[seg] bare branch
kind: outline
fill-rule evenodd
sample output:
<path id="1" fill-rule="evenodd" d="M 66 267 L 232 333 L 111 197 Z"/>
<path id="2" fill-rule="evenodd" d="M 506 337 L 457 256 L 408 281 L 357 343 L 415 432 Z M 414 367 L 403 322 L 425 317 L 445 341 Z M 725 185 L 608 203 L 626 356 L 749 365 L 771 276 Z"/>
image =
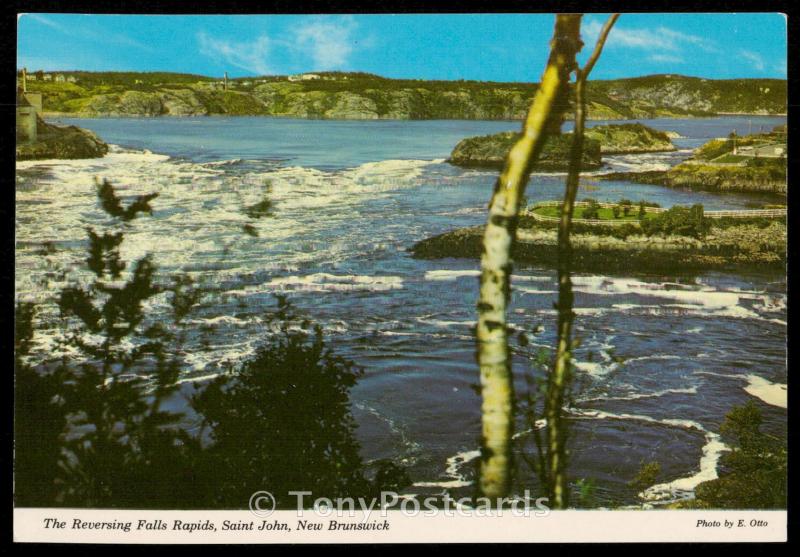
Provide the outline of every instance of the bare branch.
<path id="1" fill-rule="evenodd" d="M 555 508 L 566 508 L 569 500 L 568 484 L 566 474 L 566 429 L 562 423 L 565 396 L 571 382 L 572 325 L 574 320 L 571 273 L 572 248 L 570 238 L 571 227 L 581 168 L 586 114 L 586 100 L 585 96 L 586 80 L 601 53 L 608 34 L 620 15 L 615 13 L 607 21 L 603 27 L 594 50 L 583 69 L 579 69 L 576 73 L 574 126 L 569 165 L 558 231 L 558 289 L 557 348 L 553 370 L 549 376 L 545 405 L 545 415 L 547 422 L 547 465 L 546 483 L 551 505 Z"/>

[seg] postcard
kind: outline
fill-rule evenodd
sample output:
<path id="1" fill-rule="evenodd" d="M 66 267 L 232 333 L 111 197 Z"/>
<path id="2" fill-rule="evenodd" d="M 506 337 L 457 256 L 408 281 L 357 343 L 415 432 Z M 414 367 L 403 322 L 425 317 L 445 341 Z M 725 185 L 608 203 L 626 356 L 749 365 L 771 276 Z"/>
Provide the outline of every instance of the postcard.
<path id="1" fill-rule="evenodd" d="M 16 79 L 14 541 L 116 544 L 707 541 L 785 541 L 787 537 L 787 17 L 779 13 L 644 13 L 316 14 L 19 14 Z"/>

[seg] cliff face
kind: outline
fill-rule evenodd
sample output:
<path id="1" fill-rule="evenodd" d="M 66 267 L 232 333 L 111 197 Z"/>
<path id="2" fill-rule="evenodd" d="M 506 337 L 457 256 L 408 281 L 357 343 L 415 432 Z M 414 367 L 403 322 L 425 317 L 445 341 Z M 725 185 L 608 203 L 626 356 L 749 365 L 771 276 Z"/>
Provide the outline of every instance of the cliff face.
<path id="1" fill-rule="evenodd" d="M 637 123 L 632 124 L 597 126 L 587 130 L 584 144 L 582 168 L 587 169 L 599 168 L 602 164 L 601 153 L 635 153 L 676 150 L 667 134 Z M 521 135 L 513 131 L 485 136 L 468 138 L 458 143 L 452 152 L 449 161 L 453 164 L 461 166 L 490 167 L 497 168 L 502 167 L 508 152 Z M 567 170 L 572 134 L 564 134 L 559 136 L 548 138 L 536 166 L 537 169 L 550 170 Z"/>
<path id="2" fill-rule="evenodd" d="M 367 74 L 321 74 L 321 79 L 294 81 L 278 78 L 230 81 L 229 91 L 223 91 L 208 78 L 178 74 L 123 74 L 81 72 L 79 83 L 32 82 L 31 90 L 43 93 L 45 110 L 82 116 L 190 116 L 211 114 L 260 115 L 306 118 L 355 119 L 451 119 L 516 120 L 524 118 L 536 89 L 535 84 L 453 81 L 396 80 Z M 787 104 L 787 81 L 770 79 L 710 80 L 677 76 L 650 76 L 639 78 L 590 82 L 587 88 L 589 119 L 622 119 L 699 116 L 736 112 L 763 114 L 785 113 Z"/>
<path id="3" fill-rule="evenodd" d="M 53 159 L 76 159 L 101 157 L 108 152 L 108 145 L 101 140 L 93 133 L 87 130 L 73 126 L 60 127 L 48 124 L 39 119 L 37 123 L 37 141 L 32 143 L 18 144 L 16 148 L 16 160 Z"/>

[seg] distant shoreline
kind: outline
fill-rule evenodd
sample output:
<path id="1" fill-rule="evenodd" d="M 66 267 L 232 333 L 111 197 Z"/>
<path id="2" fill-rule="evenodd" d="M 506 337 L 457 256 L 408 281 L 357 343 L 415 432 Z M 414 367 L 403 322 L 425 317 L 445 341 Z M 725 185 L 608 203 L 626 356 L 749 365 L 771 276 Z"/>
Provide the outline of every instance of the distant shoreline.
<path id="1" fill-rule="evenodd" d="M 524 119 L 466 118 L 345 118 L 321 117 L 308 117 L 293 115 L 239 114 L 205 114 L 189 115 L 167 114 L 152 115 L 138 114 L 111 115 L 42 111 L 42 117 L 51 119 L 56 118 L 91 119 L 158 119 L 162 118 L 175 119 L 237 118 L 255 118 L 290 120 L 348 121 L 370 122 L 383 121 L 417 121 L 483 121 L 521 123 Z M 727 116 L 748 116 L 769 118 L 774 117 L 787 117 L 786 113 L 767 114 L 745 113 L 717 113 L 701 116 L 691 115 L 660 116 L 652 118 L 587 118 L 587 121 L 598 122 L 631 122 L 645 120 L 658 120 L 709 119 Z"/>

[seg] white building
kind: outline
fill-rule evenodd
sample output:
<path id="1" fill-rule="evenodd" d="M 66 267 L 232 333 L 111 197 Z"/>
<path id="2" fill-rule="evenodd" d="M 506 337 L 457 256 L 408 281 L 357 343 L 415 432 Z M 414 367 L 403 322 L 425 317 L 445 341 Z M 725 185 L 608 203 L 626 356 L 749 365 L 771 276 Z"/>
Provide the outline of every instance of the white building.
<path id="1" fill-rule="evenodd" d="M 320 75 L 311 73 L 304 74 L 298 74 L 287 77 L 289 81 L 296 81 L 315 80 L 320 79 Z"/>

